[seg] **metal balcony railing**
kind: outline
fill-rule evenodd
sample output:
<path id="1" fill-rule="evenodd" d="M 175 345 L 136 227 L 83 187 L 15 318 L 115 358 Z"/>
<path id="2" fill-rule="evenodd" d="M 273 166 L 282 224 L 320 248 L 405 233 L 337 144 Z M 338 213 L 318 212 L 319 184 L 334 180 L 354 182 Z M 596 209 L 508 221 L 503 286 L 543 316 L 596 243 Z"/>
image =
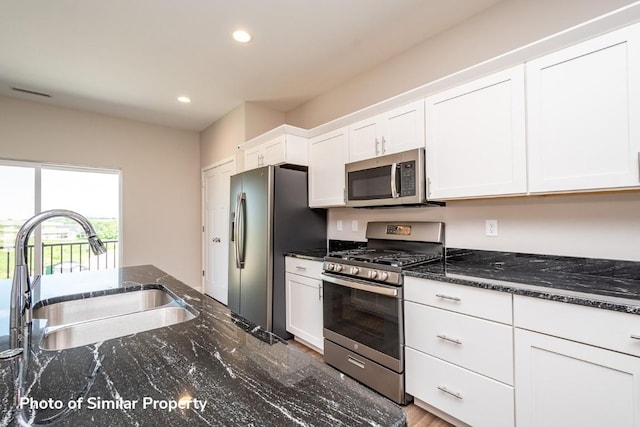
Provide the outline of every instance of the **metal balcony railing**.
<path id="1" fill-rule="evenodd" d="M 59 243 L 42 243 L 42 268 L 39 274 L 50 274 L 116 268 L 118 267 L 118 240 L 104 240 L 103 242 L 107 250 L 105 254 L 97 256 L 92 253 L 87 242 Z M 12 277 L 15 260 L 15 248 L 0 246 L 0 279 Z M 30 274 L 34 275 L 34 245 L 28 245 L 28 259 Z"/>

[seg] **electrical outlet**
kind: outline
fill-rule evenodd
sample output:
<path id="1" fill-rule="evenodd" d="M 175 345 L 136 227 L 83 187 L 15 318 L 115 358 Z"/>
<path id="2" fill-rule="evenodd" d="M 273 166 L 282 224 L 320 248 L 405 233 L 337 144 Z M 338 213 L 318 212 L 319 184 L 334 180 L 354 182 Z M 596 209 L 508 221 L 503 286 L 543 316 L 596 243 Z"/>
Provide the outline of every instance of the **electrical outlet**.
<path id="1" fill-rule="evenodd" d="M 351 227 L 353 232 L 357 232 L 359 227 L 358 220 L 352 220 L 352 227 Z"/>
<path id="2" fill-rule="evenodd" d="M 337 220 L 336 227 L 337 231 L 343 231 L 343 221 L 341 220 Z"/>
<path id="3" fill-rule="evenodd" d="M 497 237 L 498 235 L 498 220 L 486 220 L 485 223 L 485 235 L 488 236 L 493 237 Z"/>

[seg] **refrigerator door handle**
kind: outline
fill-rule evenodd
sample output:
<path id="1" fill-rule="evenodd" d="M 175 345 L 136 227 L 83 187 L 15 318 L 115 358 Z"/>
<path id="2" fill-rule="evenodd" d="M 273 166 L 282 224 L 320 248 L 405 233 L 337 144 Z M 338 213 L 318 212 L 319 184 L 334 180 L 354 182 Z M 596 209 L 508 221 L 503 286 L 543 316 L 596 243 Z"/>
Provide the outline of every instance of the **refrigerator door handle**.
<path id="1" fill-rule="evenodd" d="M 234 243 L 234 254 L 235 258 L 236 268 L 241 268 L 240 260 L 239 255 L 239 241 L 238 237 L 239 219 L 240 199 L 241 193 L 237 193 L 236 198 L 236 205 L 234 214 L 234 218 L 232 222 L 232 237 L 231 239 Z"/>
<path id="2" fill-rule="evenodd" d="M 245 248 L 246 208 L 246 193 L 243 192 L 238 195 L 238 204 L 236 214 L 236 222 L 237 220 L 236 229 L 237 234 L 236 237 L 236 264 L 238 268 L 244 268 L 245 260 L 245 254 L 246 246 Z"/>

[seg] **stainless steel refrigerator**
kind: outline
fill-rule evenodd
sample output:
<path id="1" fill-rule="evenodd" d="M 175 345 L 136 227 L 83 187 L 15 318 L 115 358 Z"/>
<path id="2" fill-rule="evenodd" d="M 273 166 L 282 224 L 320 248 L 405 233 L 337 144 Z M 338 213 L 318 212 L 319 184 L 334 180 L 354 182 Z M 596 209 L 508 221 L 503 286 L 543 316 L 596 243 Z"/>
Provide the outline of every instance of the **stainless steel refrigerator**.
<path id="1" fill-rule="evenodd" d="M 286 330 L 285 269 L 284 253 L 291 251 L 326 247 L 326 210 L 308 208 L 306 168 L 292 165 L 262 167 L 231 176 L 231 227 L 228 292 L 228 306 L 233 312 L 283 338 L 291 337 Z"/>

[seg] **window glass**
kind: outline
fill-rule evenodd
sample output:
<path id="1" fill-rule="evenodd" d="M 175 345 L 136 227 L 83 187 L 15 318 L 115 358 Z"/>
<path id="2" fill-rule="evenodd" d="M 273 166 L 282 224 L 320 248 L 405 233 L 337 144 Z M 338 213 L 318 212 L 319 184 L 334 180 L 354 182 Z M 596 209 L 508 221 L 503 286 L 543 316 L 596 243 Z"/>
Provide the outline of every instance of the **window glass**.
<path id="1" fill-rule="evenodd" d="M 16 236 L 19 229 L 24 222 L 34 215 L 35 209 L 35 167 L 0 164 L 0 188 L 2 188 L 2 201 L 0 205 L 0 280 L 12 277 L 15 261 L 14 249 Z M 33 252 L 33 247 L 30 247 L 30 256 Z M 33 260 L 33 255 L 28 258 Z"/>
<path id="2" fill-rule="evenodd" d="M 65 218 L 52 218 L 44 223 L 41 230 L 43 270 L 43 274 L 51 274 L 110 268 L 118 267 L 119 207 L 119 174 L 92 170 L 42 167 L 41 202 L 42 210 L 59 209 L 68 209 L 79 213 L 89 219 L 107 248 L 107 253 L 97 256 L 91 253 L 84 231 L 75 221 Z"/>

